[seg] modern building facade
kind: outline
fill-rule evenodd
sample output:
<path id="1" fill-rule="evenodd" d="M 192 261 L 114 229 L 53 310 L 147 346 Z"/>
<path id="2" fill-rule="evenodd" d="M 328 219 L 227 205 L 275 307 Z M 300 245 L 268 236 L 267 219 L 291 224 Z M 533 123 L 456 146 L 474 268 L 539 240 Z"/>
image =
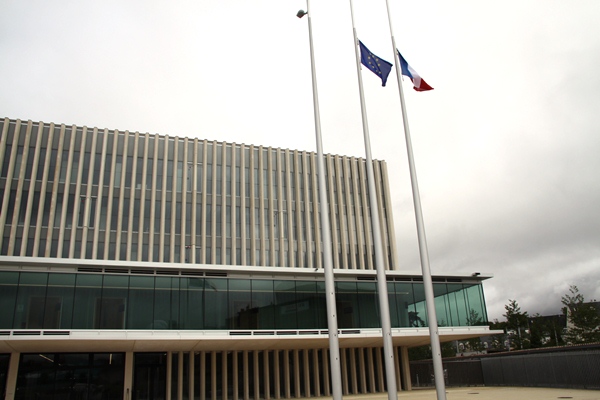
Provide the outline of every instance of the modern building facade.
<path id="1" fill-rule="evenodd" d="M 304 151 L 8 119 L 0 122 L 0 385 L 7 399 L 263 399 L 330 395 L 328 339 L 315 153 Z M 331 224 L 344 394 L 385 391 L 373 245 L 364 159 L 326 154 L 328 212 Z M 398 388 L 410 389 L 407 348 L 429 343 L 422 278 L 400 273 L 397 263 L 386 163 L 373 161 L 395 347 Z M 442 341 L 489 335 L 482 282 L 487 276 L 434 276 L 437 315 Z"/>

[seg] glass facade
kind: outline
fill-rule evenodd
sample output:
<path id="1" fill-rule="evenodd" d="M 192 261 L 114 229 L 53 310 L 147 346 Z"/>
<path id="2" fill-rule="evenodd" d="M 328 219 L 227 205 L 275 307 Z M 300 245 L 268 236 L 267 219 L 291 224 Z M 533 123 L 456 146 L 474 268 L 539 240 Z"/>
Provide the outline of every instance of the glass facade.
<path id="1" fill-rule="evenodd" d="M 56 273 L 0 271 L 0 329 L 77 329 L 210 330 L 315 329 L 327 329 L 324 287 L 323 281 L 293 279 L 285 280 L 166 276 L 148 276 L 82 273 Z M 434 283 L 436 311 L 439 326 L 458 326 L 483 325 L 487 321 L 481 284 L 453 283 Z M 376 328 L 380 326 L 376 285 L 373 281 L 340 281 L 336 283 L 338 318 L 339 328 Z M 388 282 L 392 327 L 425 327 L 427 323 L 423 286 L 421 282 Z"/>
<path id="2" fill-rule="evenodd" d="M 32 400 L 36 399 L 53 400 L 110 400 L 122 398 L 123 390 L 124 361 L 125 357 L 123 353 L 43 353 L 38 354 L 20 354 L 20 364 L 14 400 Z"/>

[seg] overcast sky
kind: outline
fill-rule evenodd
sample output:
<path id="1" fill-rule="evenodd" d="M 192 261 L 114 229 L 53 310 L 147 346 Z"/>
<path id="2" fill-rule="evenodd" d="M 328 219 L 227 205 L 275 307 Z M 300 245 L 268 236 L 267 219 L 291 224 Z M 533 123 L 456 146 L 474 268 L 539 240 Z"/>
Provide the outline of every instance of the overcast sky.
<path id="1" fill-rule="evenodd" d="M 432 274 L 492 273 L 495 277 L 483 283 L 490 319 L 503 319 L 504 305 L 514 298 L 529 314 L 559 314 L 561 296 L 575 283 L 587 299 L 600 299 L 600 7 L 598 0 L 509 0 L 495 3 L 477 0 L 428 0 L 416 2 L 389 0 L 396 43 L 406 59 L 435 90 L 417 94 L 407 78 L 404 87 L 427 236 Z M 0 117 L 80 125 L 314 151 L 315 144 L 307 18 L 297 19 L 296 12 L 307 5 L 303 0 L 232 0 L 170 1 L 0 0 Z M 328 153 L 365 157 L 349 0 L 312 0 L 311 7 L 324 151 Z M 373 158 L 388 161 L 400 269 L 409 273 L 421 272 L 401 113 L 395 71 L 384 88 L 376 76 L 364 68 L 363 76 Z M 355 24 L 359 38 L 379 57 L 394 61 L 385 0 L 354 0 Z"/>

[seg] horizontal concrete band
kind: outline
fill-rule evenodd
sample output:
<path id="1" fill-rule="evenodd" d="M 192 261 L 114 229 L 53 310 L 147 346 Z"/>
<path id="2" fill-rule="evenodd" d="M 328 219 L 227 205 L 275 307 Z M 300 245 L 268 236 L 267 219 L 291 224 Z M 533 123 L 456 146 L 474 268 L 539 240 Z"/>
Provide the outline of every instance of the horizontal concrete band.
<path id="1" fill-rule="evenodd" d="M 0 330 L 0 352 L 129 352 L 231 350 L 271 350 L 325 348 L 329 346 L 327 330 L 210 331 L 104 330 Z M 355 347 L 382 347 L 381 329 L 339 330 L 339 339 L 340 347 L 350 348 Z M 393 342 L 394 346 L 414 347 L 428 344 L 430 339 L 428 328 L 392 329 Z M 492 331 L 487 327 L 462 327 L 460 328 L 439 328 L 440 338 L 443 342 L 467 339 L 500 333 L 499 331 Z"/>

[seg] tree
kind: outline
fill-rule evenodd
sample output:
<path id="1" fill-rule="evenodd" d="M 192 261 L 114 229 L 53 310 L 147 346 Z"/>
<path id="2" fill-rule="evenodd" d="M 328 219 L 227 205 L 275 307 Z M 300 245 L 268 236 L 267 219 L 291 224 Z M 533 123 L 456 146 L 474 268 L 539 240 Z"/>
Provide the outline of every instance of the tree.
<path id="1" fill-rule="evenodd" d="M 522 312 L 516 300 L 509 300 L 509 303 L 505 307 L 506 313 L 502 315 L 506 318 L 506 324 L 507 332 L 511 341 L 515 346 L 518 349 L 528 348 L 530 343 L 526 329 L 528 325 L 528 319 L 529 317 L 527 312 Z"/>
<path id="2" fill-rule="evenodd" d="M 467 317 L 467 325 L 472 326 L 481 326 L 486 325 L 481 317 L 478 312 L 471 308 Z M 467 346 L 470 351 L 481 351 L 485 349 L 480 337 L 476 338 L 468 339 L 467 342 Z"/>
<path id="3" fill-rule="evenodd" d="M 543 347 L 544 343 L 544 339 L 548 334 L 548 330 L 546 326 L 545 321 L 542 316 L 538 312 L 532 316 L 528 319 L 528 324 L 530 339 L 530 344 L 531 348 L 536 348 Z"/>
<path id="4" fill-rule="evenodd" d="M 564 306 L 563 311 L 567 318 L 569 323 L 565 335 L 565 340 L 569 343 L 573 344 L 582 343 L 587 343 L 600 341 L 600 314 L 594 305 L 589 303 L 585 303 L 585 299 L 575 284 L 569 287 L 569 293 L 564 295 L 561 299 Z"/>
<path id="5" fill-rule="evenodd" d="M 504 334 L 499 334 L 491 336 L 490 348 L 487 350 L 494 351 L 505 351 L 507 348 L 506 344 L 507 340 L 506 329 L 506 321 L 498 321 L 498 319 L 494 319 L 494 321 L 488 323 L 491 330 L 501 330 L 505 332 Z"/>

